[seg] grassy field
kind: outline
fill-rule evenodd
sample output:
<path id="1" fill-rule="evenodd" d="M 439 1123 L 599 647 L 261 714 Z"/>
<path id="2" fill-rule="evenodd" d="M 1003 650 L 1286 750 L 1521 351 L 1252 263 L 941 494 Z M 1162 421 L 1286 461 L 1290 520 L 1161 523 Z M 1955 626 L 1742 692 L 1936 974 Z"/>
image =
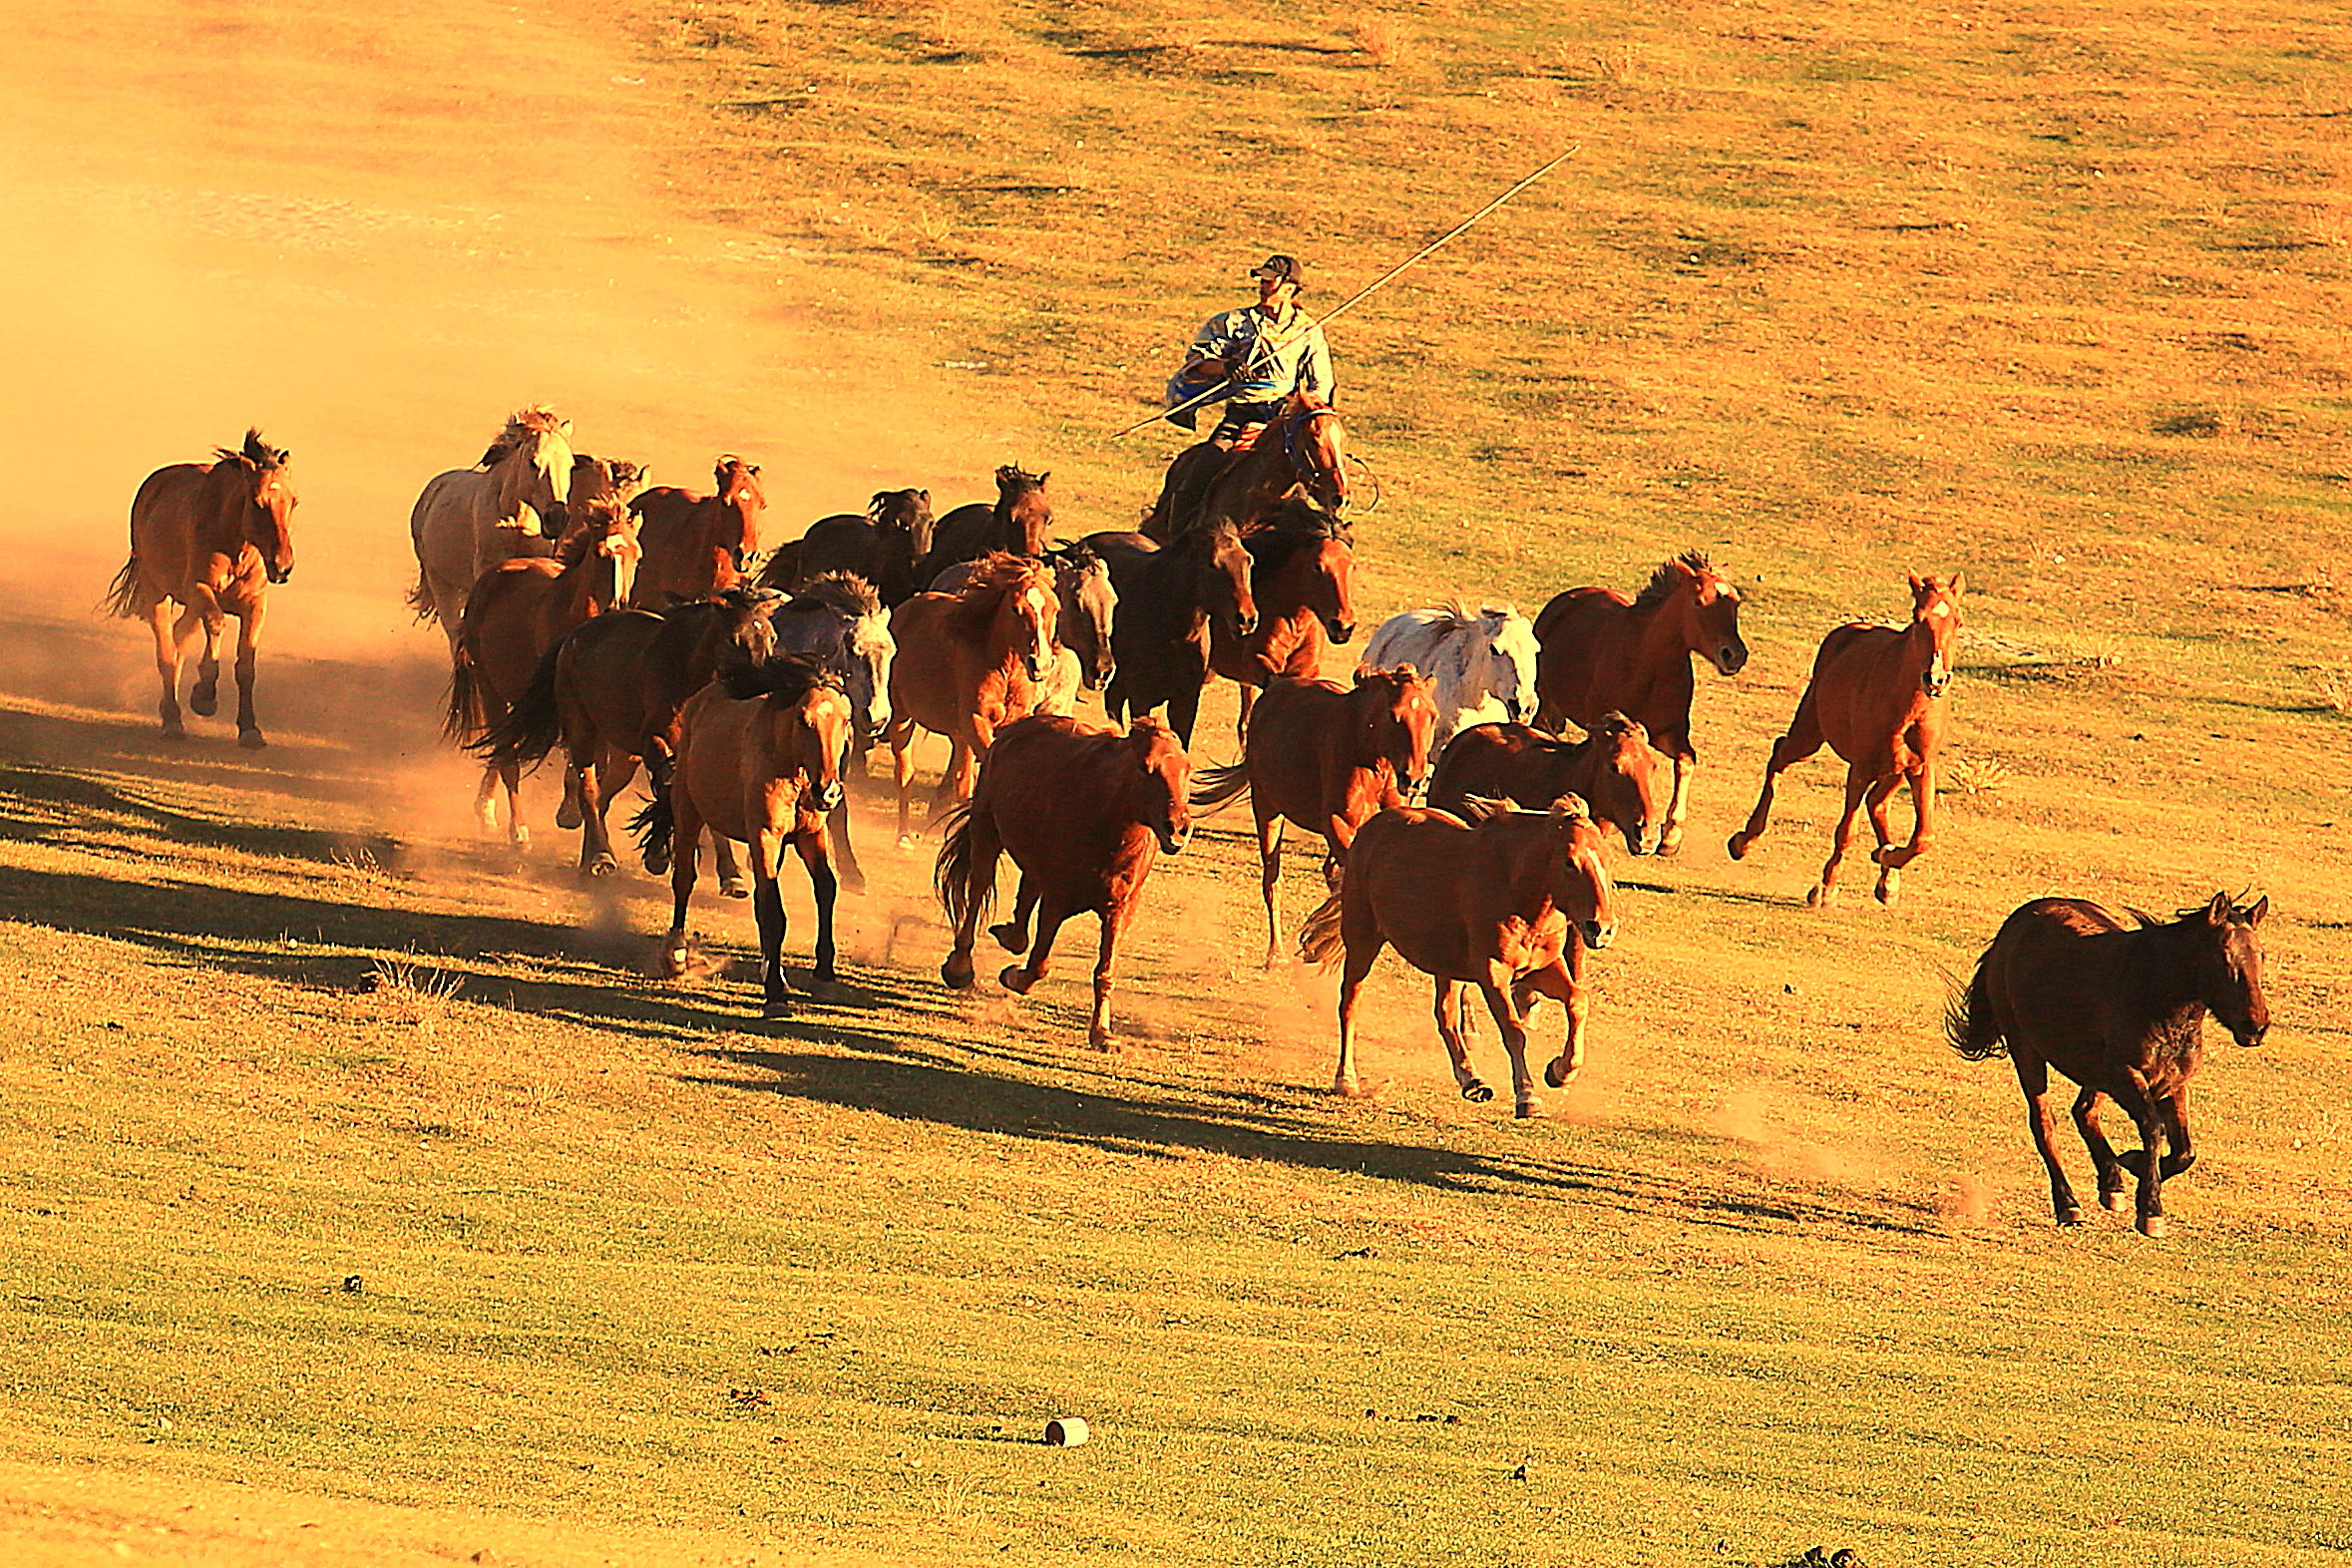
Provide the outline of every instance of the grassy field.
<path id="1" fill-rule="evenodd" d="M 1048 468 L 1073 527 L 1119 527 L 1147 501 L 1172 439 L 1103 435 L 1142 413 L 1187 333 L 1270 247 L 1306 254 L 1330 303 L 1565 145 L 1582 149 L 1551 181 L 1334 329 L 1346 409 L 1385 499 L 1358 524 L 1365 608 L 1637 582 L 1668 552 L 1708 548 L 1749 594 L 1747 672 L 1700 679 L 1697 805 L 1680 859 L 1627 862 L 1621 942 L 1601 958 L 1593 1065 L 1535 1124 L 1455 1097 L 1415 979 L 1384 967 L 1370 999 L 1369 1102 L 1331 1101 L 1330 981 L 1265 972 L 1245 818 L 1219 819 L 1155 879 L 1118 1001 L 1123 1055 L 1083 1050 L 1083 936 L 1031 998 L 944 992 L 926 853 L 865 835 L 877 891 L 843 905 L 846 985 L 787 1026 L 756 1022 L 742 905 L 698 909 L 714 972 L 679 984 L 648 979 L 667 894 L 641 876 L 584 893 L 552 828 L 520 867 L 464 832 L 467 771 L 435 750 L 436 638 L 265 663 L 266 754 L 155 738 L 137 629 L 20 601 L 0 641 L 0 1556 L 14 1562 L 818 1562 L 1769 1565 L 1849 1544 L 1872 1566 L 2332 1564 L 2352 1547 L 2347 1025 L 2352 924 L 2339 847 L 2352 636 L 2332 560 L 2347 504 L 2343 169 L 2352 31 L 2290 7 L 1658 8 L 1436 3 L 1357 12 L 866 1 L 571 11 L 569 76 L 640 95 L 614 123 L 668 209 L 771 295 L 777 404 L 677 414 L 766 432 L 769 475 L 789 469 L 795 403 L 860 419 L 839 495 L 770 485 L 786 528 L 889 480 L 952 495 L 1001 460 Z M 2156 1244 L 2110 1218 L 2056 1232 L 2009 1073 L 1943 1047 L 1943 985 L 2023 899 L 2060 891 L 2165 910 L 2224 887 L 2266 889 L 2273 1035 L 2254 1053 L 2216 1043 L 2199 1086 L 2205 1152 Z M 1945 833 L 1897 908 L 1802 909 L 1836 798 L 1826 762 L 1790 774 L 1772 835 L 1737 867 L 1721 853 L 1828 624 L 1900 610 L 1904 570 L 1959 570 L 1972 582 Z M 72 500 L 72 519 L 116 538 L 120 496 Z M 1094 1423 L 1082 1449 L 1034 1441 L 1057 1414 Z M 1230 756 L 1230 704 L 1217 702 L 1198 752 Z"/>

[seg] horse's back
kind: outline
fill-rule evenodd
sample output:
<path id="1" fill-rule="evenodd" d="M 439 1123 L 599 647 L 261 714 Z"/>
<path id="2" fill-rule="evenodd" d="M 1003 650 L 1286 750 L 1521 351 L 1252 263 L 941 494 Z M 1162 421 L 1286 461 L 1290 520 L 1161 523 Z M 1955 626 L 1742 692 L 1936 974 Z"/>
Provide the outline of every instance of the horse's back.
<path id="1" fill-rule="evenodd" d="M 1585 587 L 1565 590 L 1548 601 L 1533 622 L 1538 647 L 1536 688 L 1543 706 L 1587 727 L 1602 711 L 1625 706 L 1631 696 L 1613 688 L 1626 682 L 1608 675 L 1610 667 L 1627 665 L 1637 651 L 1630 613 L 1634 600 L 1613 588 Z M 1688 658 L 1678 652 L 1676 656 L 1687 678 Z"/>
<path id="2" fill-rule="evenodd" d="M 1171 461 L 1165 475 L 1159 500 L 1145 521 L 1144 534 L 1161 543 L 1170 543 L 1188 533 L 1200 522 L 1199 513 L 1209 490 L 1236 455 L 1205 441 L 1183 449 Z"/>
<path id="3" fill-rule="evenodd" d="M 1402 610 L 1384 620 L 1366 643 L 1362 657 L 1364 667 L 1382 668 L 1409 662 L 1424 673 L 1433 670 L 1436 651 L 1461 629 L 1461 623 L 1449 610 L 1430 608 Z"/>
<path id="4" fill-rule="evenodd" d="M 1525 724 L 1490 721 L 1457 731 L 1439 756 L 1430 778 L 1427 797 L 1430 807 L 1452 812 L 1470 795 L 1512 800 L 1531 809 L 1543 809 L 1570 787 L 1582 746 L 1552 738 Z"/>
<path id="5" fill-rule="evenodd" d="M 197 540 L 202 524 L 211 464 L 181 463 L 161 467 L 146 478 L 136 492 L 130 514 L 131 561 L 125 569 L 130 582 L 129 607 L 118 609 L 121 614 L 139 614 L 163 597 L 179 597 L 195 575 Z"/>
<path id="6" fill-rule="evenodd" d="M 1994 1006 L 1994 1019 L 2013 1050 L 2045 1058 L 2079 1081 L 2089 1061 L 2104 1052 L 2109 999 L 2120 991 L 2122 968 L 2137 933 L 2106 908 L 2082 898 L 2048 898 L 2028 902 L 2008 916 L 1983 960 L 1980 980 Z"/>

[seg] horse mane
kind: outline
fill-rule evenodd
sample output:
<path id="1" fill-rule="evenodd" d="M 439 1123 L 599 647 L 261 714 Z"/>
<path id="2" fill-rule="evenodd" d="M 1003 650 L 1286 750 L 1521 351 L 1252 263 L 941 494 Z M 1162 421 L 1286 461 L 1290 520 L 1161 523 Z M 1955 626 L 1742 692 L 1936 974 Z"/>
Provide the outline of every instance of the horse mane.
<path id="1" fill-rule="evenodd" d="M 744 650 L 732 644 L 721 650 L 720 665 L 714 678 L 729 697 L 739 700 L 767 697 L 795 705 L 814 689 L 843 690 L 843 678 L 812 653 L 778 653 L 759 663 L 752 663 Z"/>
<path id="2" fill-rule="evenodd" d="M 833 610 L 853 619 L 860 619 L 880 612 L 882 607 L 878 592 L 864 578 L 846 571 L 832 571 L 811 579 L 794 589 L 792 596 L 777 612 L 785 614 L 801 613 L 821 608 Z"/>
<path id="3" fill-rule="evenodd" d="M 289 456 L 285 450 L 271 447 L 263 440 L 257 427 L 249 427 L 239 448 L 218 447 L 213 450 L 220 461 L 244 465 L 265 471 L 279 469 Z"/>
<path id="4" fill-rule="evenodd" d="M 1047 476 L 1043 474 L 1032 475 L 1019 468 L 1017 464 L 1007 464 L 997 467 L 994 477 L 1000 491 L 1011 493 L 1041 489 L 1045 483 Z"/>
<path id="5" fill-rule="evenodd" d="M 567 569 L 578 565 L 592 549 L 628 518 L 629 512 L 616 500 L 608 497 L 590 500 L 582 507 L 583 520 L 566 532 L 556 546 L 552 557 Z"/>
<path id="6" fill-rule="evenodd" d="M 1636 731 L 1636 725 L 1627 715 L 1619 711 L 1612 710 L 1594 723 L 1588 731 L 1588 739 L 1605 739 L 1618 742 Z"/>
<path id="7" fill-rule="evenodd" d="M 561 432 L 565 420 L 547 405 L 531 405 L 511 413 L 499 435 L 488 448 L 475 467 L 487 469 L 495 466 L 530 436 Z"/>
<path id="8" fill-rule="evenodd" d="M 991 619 L 1007 594 L 1046 570 L 1043 562 L 994 550 L 979 558 L 966 585 L 956 592 L 954 613 L 958 623 L 969 636 Z"/>
<path id="9" fill-rule="evenodd" d="M 1285 498 L 1242 538 L 1259 565 L 1271 571 L 1281 568 L 1300 548 L 1333 540 L 1348 543 L 1352 537 L 1346 524 L 1303 498 L 1294 495 Z"/>
<path id="10" fill-rule="evenodd" d="M 1714 572 L 1711 561 L 1703 552 L 1692 550 L 1670 559 L 1660 565 L 1634 601 L 1634 608 L 1653 608 L 1662 603 L 1680 588 L 1684 576 L 1704 577 Z"/>

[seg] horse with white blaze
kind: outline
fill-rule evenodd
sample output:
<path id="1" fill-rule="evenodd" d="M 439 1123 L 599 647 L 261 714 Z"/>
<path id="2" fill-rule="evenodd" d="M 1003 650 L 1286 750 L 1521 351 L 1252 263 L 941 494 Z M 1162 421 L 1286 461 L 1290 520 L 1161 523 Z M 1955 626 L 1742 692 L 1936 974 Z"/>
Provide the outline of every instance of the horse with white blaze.
<path id="1" fill-rule="evenodd" d="M 1408 663 L 1434 677 L 1438 723 L 1432 742 L 1433 755 L 1459 730 L 1482 723 L 1520 719 L 1534 710 L 1538 645 L 1531 622 L 1511 605 L 1485 605 L 1474 615 L 1451 600 L 1442 606 L 1401 611 L 1383 621 L 1367 644 L 1363 662 L 1368 669 Z"/>

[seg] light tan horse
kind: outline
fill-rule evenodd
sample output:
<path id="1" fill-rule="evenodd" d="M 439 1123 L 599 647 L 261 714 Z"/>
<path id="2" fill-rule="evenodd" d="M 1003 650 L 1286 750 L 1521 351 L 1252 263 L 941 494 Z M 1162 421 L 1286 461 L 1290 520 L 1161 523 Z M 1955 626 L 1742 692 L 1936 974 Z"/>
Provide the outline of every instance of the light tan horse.
<path id="1" fill-rule="evenodd" d="M 887 733 L 894 755 L 901 839 L 908 838 L 913 770 L 912 746 L 918 727 L 948 736 L 954 751 L 942 782 L 942 799 L 970 800 L 979 759 L 1000 727 L 1034 712 L 1057 659 L 1053 628 L 1058 613 L 1053 568 L 1044 561 L 997 552 L 981 557 L 970 582 L 955 593 L 928 591 L 911 596 L 892 612 L 890 628 L 898 648 L 888 678 L 892 715 Z"/>
<path id="2" fill-rule="evenodd" d="M 115 615 L 152 621 L 162 688 L 160 713 L 164 735 L 175 739 L 186 734 L 177 695 L 180 667 L 193 633 L 200 625 L 206 640 L 189 705 L 201 716 L 216 710 L 219 643 L 227 614 L 240 620 L 235 669 L 239 695 L 237 722 L 240 745 L 253 750 L 266 744 L 253 709 L 254 674 L 267 584 L 286 582 L 294 565 L 289 523 L 296 502 L 287 452 L 267 446 L 256 429 L 248 429 L 240 450 L 220 449 L 211 463 L 172 465 L 152 473 L 138 490 L 131 512 L 131 555 L 113 582 L 105 604 Z M 173 605 L 183 606 L 175 627 Z"/>
<path id="3" fill-rule="evenodd" d="M 569 499 L 575 456 L 569 442 L 571 423 L 542 405 L 515 412 L 475 468 L 445 472 L 429 482 L 412 510 L 411 533 L 421 575 L 408 599 L 422 619 L 438 619 L 449 638 L 454 657 L 467 594 L 482 576 L 506 560 L 545 552 L 538 542 L 561 530 L 563 511 Z"/>

